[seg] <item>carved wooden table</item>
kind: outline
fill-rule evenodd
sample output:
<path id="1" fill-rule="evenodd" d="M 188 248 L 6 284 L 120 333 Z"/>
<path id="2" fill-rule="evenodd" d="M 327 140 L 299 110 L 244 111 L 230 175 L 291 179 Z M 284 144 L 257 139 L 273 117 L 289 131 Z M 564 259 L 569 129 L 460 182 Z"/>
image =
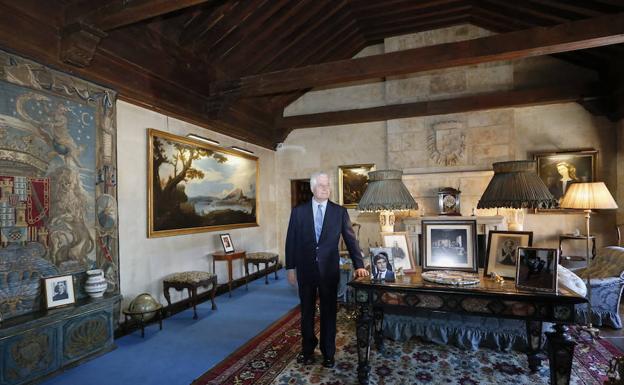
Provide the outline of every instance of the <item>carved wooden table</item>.
<path id="1" fill-rule="evenodd" d="M 460 287 L 438 284 L 422 280 L 420 273 L 407 275 L 393 283 L 372 283 L 369 277 L 358 278 L 348 284 L 355 290 L 355 300 L 359 310 L 356 326 L 358 350 L 358 378 L 360 385 L 368 384 L 370 369 L 369 360 L 370 346 L 373 338 L 378 349 L 383 350 L 382 326 L 384 310 L 395 308 L 403 310 L 415 309 L 517 319 L 526 320 L 529 366 L 531 370 L 537 370 L 541 364 L 542 322 L 551 322 L 556 324 L 553 332 L 546 333 L 548 341 L 548 355 L 550 362 L 550 384 L 569 384 L 573 354 L 576 343 L 569 338 L 565 324 L 576 324 L 574 306 L 588 301 L 585 298 L 562 286 L 557 294 L 550 293 L 516 290 L 513 280 L 499 284 L 488 278 L 481 278 L 480 284 Z"/>
<path id="2" fill-rule="evenodd" d="M 229 295 L 231 298 L 232 282 L 232 261 L 238 259 L 243 259 L 243 263 L 246 268 L 247 265 L 246 254 L 245 250 L 236 250 L 229 253 L 221 252 L 217 252 L 212 254 L 213 258 L 213 272 L 215 272 L 215 261 L 226 261 L 228 265 L 228 279 Z M 245 275 L 245 283 L 248 290 L 248 275 Z"/>

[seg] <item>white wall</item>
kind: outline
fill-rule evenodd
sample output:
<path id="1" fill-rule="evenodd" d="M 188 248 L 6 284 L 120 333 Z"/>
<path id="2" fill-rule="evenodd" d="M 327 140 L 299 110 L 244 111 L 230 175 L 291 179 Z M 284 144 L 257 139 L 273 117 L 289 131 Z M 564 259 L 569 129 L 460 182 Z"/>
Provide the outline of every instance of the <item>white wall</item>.
<path id="1" fill-rule="evenodd" d="M 138 294 L 147 292 L 166 305 L 162 290 L 162 279 L 170 273 L 191 270 L 212 271 L 211 252 L 223 250 L 217 235 L 221 232 L 209 232 L 148 239 L 147 234 L 147 128 L 153 128 L 181 136 L 194 133 L 220 141 L 222 146 L 238 145 L 252 150 L 259 159 L 258 217 L 260 226 L 222 231 L 230 233 L 236 248 L 251 251 L 278 251 L 275 221 L 276 216 L 275 167 L 275 153 L 202 128 L 125 102 L 119 100 L 117 104 L 118 152 L 118 187 L 120 250 L 120 277 L 121 293 L 124 297 L 124 306 Z M 227 281 L 226 262 L 217 262 L 216 270 L 219 284 Z M 243 269 L 241 261 L 235 261 L 233 269 L 234 279 L 242 277 Z M 183 295 L 171 289 L 171 299 L 173 303 L 187 296 L 186 290 Z"/>

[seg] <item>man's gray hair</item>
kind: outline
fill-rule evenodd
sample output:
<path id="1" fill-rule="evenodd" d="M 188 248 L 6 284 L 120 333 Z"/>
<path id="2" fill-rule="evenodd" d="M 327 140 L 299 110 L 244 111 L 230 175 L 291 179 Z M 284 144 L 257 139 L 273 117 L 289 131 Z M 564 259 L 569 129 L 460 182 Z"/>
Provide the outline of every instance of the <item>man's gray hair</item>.
<path id="1" fill-rule="evenodd" d="M 310 179 L 310 188 L 313 193 L 314 191 L 314 190 L 317 184 L 317 180 L 319 176 L 326 176 L 329 180 L 329 175 L 325 172 L 317 172 L 313 174 L 312 175 Z"/>

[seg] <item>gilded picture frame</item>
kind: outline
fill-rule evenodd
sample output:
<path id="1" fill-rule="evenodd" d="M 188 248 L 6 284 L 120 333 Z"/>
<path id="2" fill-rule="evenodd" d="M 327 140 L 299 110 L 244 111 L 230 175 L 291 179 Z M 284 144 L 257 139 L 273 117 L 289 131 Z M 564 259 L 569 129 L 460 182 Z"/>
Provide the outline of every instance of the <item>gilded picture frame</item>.
<path id="1" fill-rule="evenodd" d="M 578 182 L 594 182 L 596 177 L 596 160 L 598 151 L 593 149 L 583 149 L 581 150 L 569 150 L 563 151 L 538 153 L 534 154 L 538 175 L 556 199 L 560 201 L 570 184 Z M 578 210 L 556 208 L 554 209 L 538 209 L 537 212 L 578 212 Z"/>
<path id="2" fill-rule="evenodd" d="M 148 129 L 148 234 L 149 238 L 258 226 L 258 205 L 257 198 L 259 171 L 258 158 L 254 156 L 154 129 Z"/>
<path id="3" fill-rule="evenodd" d="M 338 169 L 338 192 L 339 204 L 346 208 L 356 208 L 368 184 L 368 173 L 375 170 L 375 164 L 357 164 L 355 165 L 341 165 Z"/>

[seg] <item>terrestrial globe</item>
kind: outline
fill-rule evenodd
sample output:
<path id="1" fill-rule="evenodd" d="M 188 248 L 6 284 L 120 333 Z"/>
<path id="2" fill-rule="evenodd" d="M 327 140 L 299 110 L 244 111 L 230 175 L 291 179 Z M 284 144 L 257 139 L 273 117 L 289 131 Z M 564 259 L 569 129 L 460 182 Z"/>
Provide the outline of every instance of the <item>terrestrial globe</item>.
<path id="1" fill-rule="evenodd" d="M 138 321 L 142 319 L 145 323 L 150 320 L 155 316 L 157 311 L 162 307 L 160 303 L 149 294 L 147 293 L 142 293 L 135 298 L 130 304 L 128 308 L 132 318 Z"/>

